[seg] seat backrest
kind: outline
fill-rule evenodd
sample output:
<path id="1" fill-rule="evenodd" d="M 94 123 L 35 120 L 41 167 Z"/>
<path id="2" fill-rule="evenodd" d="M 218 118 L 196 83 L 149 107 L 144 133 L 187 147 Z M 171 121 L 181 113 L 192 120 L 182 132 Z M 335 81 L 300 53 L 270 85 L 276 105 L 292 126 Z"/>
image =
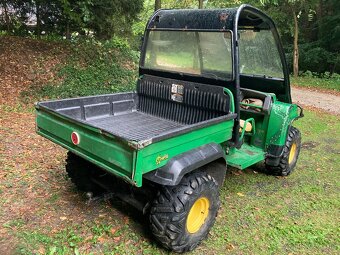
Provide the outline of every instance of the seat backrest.
<path id="1" fill-rule="evenodd" d="M 148 114 L 171 120 L 185 124 L 192 124 L 221 116 L 228 114 L 229 112 L 230 99 L 228 95 L 224 93 L 223 87 L 207 85 L 203 84 L 171 79 L 152 76 L 148 75 L 145 75 L 138 80 L 137 90 L 139 102 L 138 103 L 138 110 Z"/>

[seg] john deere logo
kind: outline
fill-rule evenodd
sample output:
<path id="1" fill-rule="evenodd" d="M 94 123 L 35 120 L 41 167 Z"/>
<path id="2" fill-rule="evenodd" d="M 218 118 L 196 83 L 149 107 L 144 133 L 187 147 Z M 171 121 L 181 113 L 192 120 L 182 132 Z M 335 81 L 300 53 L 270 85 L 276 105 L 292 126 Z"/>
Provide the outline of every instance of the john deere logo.
<path id="1" fill-rule="evenodd" d="M 156 159 L 156 164 L 158 165 L 163 161 L 168 159 L 168 154 L 161 156 L 160 154 Z"/>

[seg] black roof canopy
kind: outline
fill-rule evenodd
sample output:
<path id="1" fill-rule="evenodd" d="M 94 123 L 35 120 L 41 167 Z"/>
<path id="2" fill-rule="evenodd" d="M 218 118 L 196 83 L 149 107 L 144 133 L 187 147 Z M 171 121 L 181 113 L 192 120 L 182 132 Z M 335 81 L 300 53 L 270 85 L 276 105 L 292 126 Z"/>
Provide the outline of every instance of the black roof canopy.
<path id="1" fill-rule="evenodd" d="M 269 29 L 273 23 L 269 17 L 259 10 L 248 5 L 243 5 L 237 8 L 217 9 L 192 9 L 158 10 L 149 21 L 147 29 L 154 29 L 197 30 L 234 30 L 236 20 L 239 27 L 245 27 L 249 26 L 260 29 Z"/>

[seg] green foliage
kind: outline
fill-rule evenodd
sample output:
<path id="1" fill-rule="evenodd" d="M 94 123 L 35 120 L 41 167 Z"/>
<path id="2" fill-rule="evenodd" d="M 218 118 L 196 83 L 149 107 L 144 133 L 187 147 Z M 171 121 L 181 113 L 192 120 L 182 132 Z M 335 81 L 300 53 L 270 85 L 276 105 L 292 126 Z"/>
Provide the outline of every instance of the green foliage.
<path id="1" fill-rule="evenodd" d="M 117 37 L 113 37 L 110 41 L 107 42 L 108 45 L 113 47 L 124 51 L 124 52 L 128 52 L 130 50 L 130 46 L 126 38 Z"/>
<path id="2" fill-rule="evenodd" d="M 314 72 L 323 73 L 327 71 L 331 73 L 336 72 L 340 72 L 340 59 L 339 55 L 340 45 L 339 30 L 340 32 L 340 8 L 337 0 L 318 1 L 314 0 L 261 0 L 262 3 L 266 4 L 264 7 L 267 11 L 275 20 L 279 29 L 282 39 L 288 54 L 288 62 L 292 71 L 293 55 L 292 53 L 293 49 L 292 43 L 294 34 L 292 12 L 294 9 L 297 14 L 299 27 L 299 68 L 302 72 L 309 70 Z"/>
<path id="3" fill-rule="evenodd" d="M 139 14 L 137 19 L 134 23 L 132 27 L 132 32 L 133 30 L 134 35 L 138 35 L 141 36 L 144 32 L 145 27 L 149 18 L 153 14 L 155 6 L 155 0 L 144 0 L 143 11 Z M 181 1 L 175 0 L 161 0 L 161 9 L 183 9 L 188 8 L 193 9 L 197 9 L 199 5 L 199 0 L 185 0 Z M 232 6 L 239 5 L 239 1 L 235 0 L 231 1 L 215 0 L 210 1 L 207 0 L 203 1 L 203 8 L 208 8 L 225 7 L 226 2 L 230 8 L 231 4 Z"/>
<path id="4" fill-rule="evenodd" d="M 121 32 L 125 33 L 131 28 L 132 22 L 136 18 L 138 14 L 141 10 L 143 5 L 143 1 L 139 0 L 103 0 L 99 1 L 92 2 L 88 7 L 90 13 L 88 22 L 89 28 L 94 30 L 98 38 L 102 38 L 107 39 L 111 37 L 114 33 L 121 34 Z"/>
<path id="5" fill-rule="evenodd" d="M 315 44 L 303 44 L 301 45 L 300 46 L 300 56 L 301 60 L 300 62 L 300 66 L 302 70 L 309 70 L 320 73 L 324 72 L 326 70 L 331 70 L 335 69 L 333 68 L 339 60 L 336 58 L 338 58 L 338 54 L 327 51 L 326 49 Z M 340 72 L 340 68 L 339 66 L 339 70 Z"/>
<path id="6" fill-rule="evenodd" d="M 300 73 L 303 73 L 307 71 L 317 72 L 320 77 L 324 72 L 335 73 L 340 73 L 340 56 L 337 52 L 333 52 L 329 51 L 318 42 L 313 42 L 311 43 L 301 43 L 299 47 L 299 63 Z M 292 70 L 293 56 L 293 48 L 290 46 L 285 47 L 286 57 L 288 65 L 290 70 Z"/>
<path id="7" fill-rule="evenodd" d="M 71 32 L 78 32 L 83 35 L 90 31 L 98 38 L 105 39 L 111 38 L 114 34 L 129 33 L 133 19 L 134 21 L 142 8 L 143 2 L 142 0 L 74 0 L 11 0 L 9 1 L 0 1 L 0 8 L 5 8 L 11 11 L 11 17 L 0 18 L 0 29 L 6 29 L 17 35 L 27 35 L 31 29 L 36 35 L 40 36 L 41 31 L 45 31 L 45 33 L 53 33 L 69 37 Z M 33 29 L 26 26 L 27 22 L 32 18 L 36 18 L 37 24 Z"/>
<path id="8" fill-rule="evenodd" d="M 115 0 L 41 0 L 37 1 L 31 0 L 11 0 L 9 1 L 0 1 L 0 7 L 3 11 L 4 7 L 13 11 L 9 15 L 10 24 L 9 29 L 6 33 L 26 36 L 30 34 L 36 36 L 36 28 L 28 28 L 25 24 L 30 14 L 39 14 L 41 21 L 41 30 L 46 32 L 45 37 L 61 38 L 61 35 L 66 35 L 69 39 L 71 34 L 87 38 L 93 36 L 102 40 L 106 40 L 114 36 L 130 38 L 129 43 L 133 49 L 138 49 L 140 45 L 140 39 L 144 32 L 145 26 L 154 9 L 155 0 L 125 0 L 121 1 Z M 206 0 L 202 2 L 204 8 L 225 8 L 234 7 L 247 3 L 264 10 L 274 19 L 280 32 L 283 44 L 288 50 L 288 63 L 292 67 L 292 50 L 294 30 L 293 10 L 298 17 L 299 31 L 299 46 L 300 52 L 299 65 L 302 72 L 309 70 L 316 72 L 323 73 L 327 71 L 331 73 L 335 72 L 340 73 L 340 6 L 337 0 L 320 1 L 316 0 L 234 0 L 230 1 L 218 0 Z M 199 0 L 162 0 L 162 8 L 168 9 L 177 8 L 198 8 Z M 3 13 L 0 17 L 0 34 L 7 29 L 6 19 Z"/>
<path id="9" fill-rule="evenodd" d="M 72 52 L 68 59 L 66 65 L 60 67 L 57 73 L 58 78 L 55 82 L 40 86 L 34 85 L 27 91 L 22 94 L 23 99 L 33 97 L 37 100 L 44 98 L 63 98 L 80 96 L 84 96 L 134 90 L 137 76 L 136 68 L 137 70 L 138 53 L 131 50 L 126 40 L 114 36 L 113 39 L 101 42 L 96 40 L 90 40 L 86 41 L 82 40 L 75 42 L 71 44 Z"/>

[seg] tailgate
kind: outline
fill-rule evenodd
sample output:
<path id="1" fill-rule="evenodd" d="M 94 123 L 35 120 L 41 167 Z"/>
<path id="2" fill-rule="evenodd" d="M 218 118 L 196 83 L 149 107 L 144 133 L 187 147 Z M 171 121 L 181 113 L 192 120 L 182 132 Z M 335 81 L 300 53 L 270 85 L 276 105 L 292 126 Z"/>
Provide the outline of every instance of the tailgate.
<path id="1" fill-rule="evenodd" d="M 132 183 L 134 176 L 136 152 L 133 148 L 129 147 L 126 142 L 119 139 L 114 136 L 101 131 L 101 130 L 76 121 L 63 116 L 57 113 L 53 113 L 48 110 L 37 107 L 36 123 L 37 127 L 36 128 L 37 133 L 62 146 L 67 149 L 116 175 L 122 177 Z M 79 145 L 72 144 L 71 135 L 73 132 L 77 133 L 79 137 Z"/>

